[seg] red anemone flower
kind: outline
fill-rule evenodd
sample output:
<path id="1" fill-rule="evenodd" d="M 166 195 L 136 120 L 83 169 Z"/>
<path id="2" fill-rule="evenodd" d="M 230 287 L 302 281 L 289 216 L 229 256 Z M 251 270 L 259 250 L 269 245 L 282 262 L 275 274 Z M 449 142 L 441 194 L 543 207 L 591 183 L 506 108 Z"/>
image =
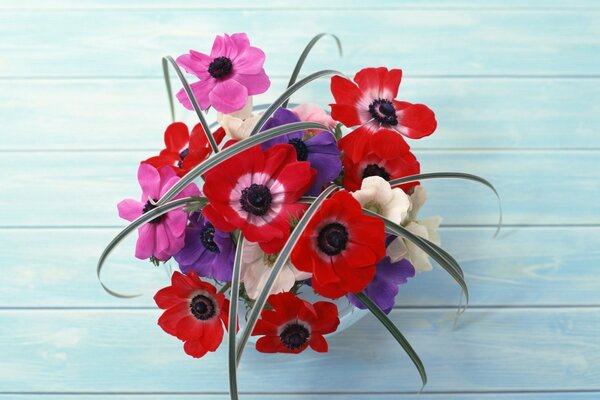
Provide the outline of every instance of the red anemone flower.
<path id="1" fill-rule="evenodd" d="M 312 286 L 317 293 L 329 298 L 337 298 L 350 293 L 356 293 L 364 289 L 372 279 L 375 273 L 375 264 L 386 255 L 384 223 L 378 218 L 364 215 L 360 204 L 347 191 L 340 191 L 322 203 L 307 225 L 291 254 L 291 261 L 298 270 L 313 273 Z"/>
<path id="2" fill-rule="evenodd" d="M 183 176 L 193 168 L 206 159 L 212 151 L 202 126 L 198 124 L 193 128 L 190 135 L 187 125 L 181 122 L 174 122 L 167 127 L 164 134 L 165 149 L 161 150 L 160 154 L 143 161 L 159 169 L 168 165 L 174 169 L 179 177 Z M 223 128 L 220 128 L 212 134 L 218 144 L 221 142 L 226 134 Z"/>
<path id="3" fill-rule="evenodd" d="M 334 332 L 339 324 L 338 311 L 335 304 L 323 301 L 312 304 L 299 298 L 290 291 L 269 296 L 268 303 L 274 309 L 261 311 L 261 315 L 251 335 L 265 335 L 256 342 L 256 348 L 259 352 L 268 353 L 300 353 L 310 346 L 314 351 L 323 352 L 328 351 L 328 345 L 323 335 Z"/>
<path id="4" fill-rule="evenodd" d="M 363 179 L 370 176 L 379 176 L 388 181 L 395 179 L 420 173 L 420 164 L 406 143 L 401 152 L 391 157 L 386 157 L 386 145 L 373 141 L 368 143 L 362 150 L 357 153 L 359 156 L 357 162 L 349 157 L 344 157 L 343 160 L 344 173 L 343 184 L 346 189 L 350 191 L 360 190 Z M 398 186 L 407 192 L 420 183 L 412 182 Z M 352 144 L 345 143 L 341 149 L 345 152 L 352 152 L 351 148 Z"/>
<path id="5" fill-rule="evenodd" d="M 336 103 L 331 104 L 332 110 L 331 114 L 333 118 L 348 127 L 359 127 L 341 139 L 340 143 L 353 144 L 348 155 L 355 161 L 359 161 L 359 154 L 370 140 L 380 144 L 385 144 L 386 158 L 397 155 L 405 144 L 401 135 L 414 139 L 418 139 L 432 134 L 436 128 L 437 124 L 433 111 L 423 104 L 413 104 L 408 102 L 396 100 L 403 70 L 380 68 L 364 68 L 356 74 L 353 82 L 340 76 L 333 76 L 331 82 L 331 90 Z"/>
<path id="6" fill-rule="evenodd" d="M 203 191 L 210 203 L 203 208 L 203 215 L 218 229 L 231 232 L 238 227 L 249 241 L 262 243 L 284 238 L 289 234 L 289 223 L 307 208 L 306 204 L 298 203 L 298 199 L 306 192 L 313 182 L 316 172 L 307 161 L 297 161 L 296 152 L 293 146 L 288 144 L 278 144 L 264 151 L 258 145 L 228 159 L 206 173 Z"/>
<path id="7" fill-rule="evenodd" d="M 202 357 L 209 351 L 214 352 L 220 346 L 224 333 L 223 324 L 227 329 L 229 310 L 229 302 L 224 295 L 217 292 L 214 286 L 199 279 L 195 273 L 190 271 L 187 276 L 177 271 L 173 273 L 171 286 L 166 287 L 158 291 L 154 297 L 155 302 L 160 308 L 165 310 L 158 321 L 159 326 L 166 332 L 184 341 L 184 351 L 189 355 L 196 358 Z"/>

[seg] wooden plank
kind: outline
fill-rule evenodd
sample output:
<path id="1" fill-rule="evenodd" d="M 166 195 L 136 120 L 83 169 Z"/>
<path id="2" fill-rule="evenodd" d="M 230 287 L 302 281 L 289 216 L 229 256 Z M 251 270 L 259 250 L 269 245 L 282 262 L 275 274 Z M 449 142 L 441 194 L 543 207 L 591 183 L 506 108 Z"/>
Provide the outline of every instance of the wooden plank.
<path id="1" fill-rule="evenodd" d="M 600 135 L 596 134 L 600 121 L 600 101 L 600 86 L 597 80 L 567 79 L 552 80 L 530 79 L 434 79 L 407 76 L 402 84 L 400 97 L 409 101 L 426 103 L 436 111 L 439 129 L 433 136 L 419 141 L 411 141 L 412 148 L 487 148 L 551 148 L 555 149 L 600 148 Z M 168 104 L 162 80 L 36 80 L 33 85 L 28 80 L 0 81 L 0 107 L 12 112 L 5 113 L 0 133 L 4 137 L 0 144 L 0 150 L 23 149 L 33 150 L 52 149 L 158 149 L 162 144 L 162 132 L 169 122 Z M 301 90 L 291 101 L 317 103 L 325 106 L 332 102 L 328 79 L 323 79 Z M 256 103 L 272 102 L 285 87 L 288 79 L 275 79 L 269 93 L 257 97 Z M 180 117 L 192 123 L 196 122 L 195 116 L 179 107 Z"/>
<path id="2" fill-rule="evenodd" d="M 441 9 L 469 8 L 474 9 L 537 9 L 570 9 L 577 8 L 594 9 L 598 4 L 592 0 L 571 0 L 566 8 L 564 1 L 556 0 L 531 0 L 526 3 L 516 0 L 500 0 L 481 2 L 474 0 L 438 0 L 416 1 L 375 0 L 370 2 L 368 6 L 363 2 L 356 0 L 331 0 L 326 3 L 318 0 L 306 0 L 292 5 L 284 0 L 272 0 L 268 2 L 241 0 L 230 0 L 225 3 L 205 2 L 201 3 L 193 0 L 179 0 L 175 1 L 159 0 L 146 1 L 134 0 L 109 1 L 95 0 L 65 0 L 49 2 L 41 2 L 37 0 L 23 0 L 16 3 L 3 5 L 0 9 L 13 10 L 29 10 L 33 11 L 46 10 L 69 10 L 78 9 L 91 10 L 167 10 L 184 9 L 188 10 L 197 9 L 205 10 L 242 9 L 283 9 L 287 10 L 306 9 L 363 9 L 385 8 L 386 10 L 399 8 L 404 9 Z"/>
<path id="3" fill-rule="evenodd" d="M 418 400 L 437 400 L 441 399 L 456 400 L 556 400 L 560 399 L 571 400 L 594 400 L 598 398 L 600 392 L 569 392 L 553 393 L 547 392 L 537 393 L 529 392 L 524 394 L 514 393 L 473 393 L 456 394 L 444 393 L 418 394 Z M 242 400 L 320 400 L 337 399 L 360 400 L 390 400 L 415 398 L 416 393 L 376 394 L 372 393 L 350 394 L 352 393 L 336 394 L 331 393 L 323 394 L 270 394 L 266 393 L 256 394 L 240 393 Z M 229 394 L 209 394 L 195 393 L 174 395 L 153 393 L 149 394 L 116 394 L 102 393 L 102 399 L 121 400 L 188 400 L 192 399 L 207 400 L 230 400 Z M 0 400 L 58 400 L 75 398 L 82 400 L 98 400 L 98 394 L 74 394 L 62 393 L 57 395 L 51 394 L 30 394 L 12 393 L 8 395 L 0 395 Z"/>
<path id="4" fill-rule="evenodd" d="M 90 11 L 39 12 L 5 11 L 0 15 L 0 35 L 5 39 L 0 47 L 0 59 L 11 61 L 0 63 L 0 77 L 32 77 L 157 76 L 161 74 L 160 57 L 166 54 L 178 55 L 193 47 L 199 50 L 209 49 L 216 32 L 248 32 L 254 44 L 264 49 L 268 55 L 265 67 L 270 76 L 289 75 L 299 54 L 309 39 L 326 26 L 329 32 L 338 33 L 345 45 L 345 59 L 337 61 L 331 43 L 319 45 L 310 58 L 309 69 L 336 68 L 350 74 L 366 66 L 379 65 L 402 67 L 409 74 L 442 75 L 482 74 L 487 75 L 595 75 L 600 58 L 598 29 L 600 13 L 571 10 L 550 11 L 510 10 L 485 11 L 464 9 L 450 10 L 391 10 L 383 13 L 379 10 L 346 10 L 343 18 L 338 18 L 339 9 L 316 12 L 309 10 L 297 10 L 293 13 L 283 10 L 227 10 L 190 10 L 159 13 L 153 10 L 125 13 L 117 11 L 107 11 L 97 15 Z"/>
<path id="5" fill-rule="evenodd" d="M 471 307 L 492 306 L 579 306 L 600 305 L 600 278 L 597 272 L 597 261 L 600 257 L 596 242 L 600 234 L 600 228 L 506 228 L 498 240 L 492 240 L 492 228 L 443 228 L 442 233 L 443 246 L 462 264 L 471 293 Z M 143 297 L 127 300 L 115 298 L 105 293 L 98 283 L 95 273 L 95 264 L 102 249 L 117 231 L 113 229 L 9 229 L 0 231 L 0 241 L 3 245 L 0 262 L 3 267 L 0 297 L 0 308 L 13 307 L 25 308 L 36 307 L 114 307 L 118 308 L 155 307 L 152 296 L 160 288 L 168 284 L 168 277 L 162 269 L 132 257 L 136 234 L 116 250 L 107 263 L 103 275 L 104 282 L 112 289 L 128 294 L 143 293 Z M 444 270 L 437 268 L 432 272 L 419 275 L 401 288 L 397 301 L 398 307 L 456 306 L 460 290 Z"/>
<path id="6" fill-rule="evenodd" d="M 179 341 L 163 333 L 156 325 L 157 312 L 148 310 L 104 311 L 24 311 L 0 311 L 0 355 L 0 386 L 6 392 L 105 392 L 197 392 L 223 394 L 227 392 L 226 345 L 199 361 L 183 355 Z M 426 389 L 434 392 L 591 390 L 598 391 L 600 361 L 598 329 L 600 322 L 598 309 L 470 310 L 461 318 L 458 329 L 453 329 L 454 310 L 399 310 L 392 312 L 391 317 L 419 353 L 428 370 L 429 384 Z M 368 316 L 350 330 L 331 339 L 329 354 L 306 353 L 299 356 L 259 354 L 250 348 L 242 361 L 239 377 L 241 391 L 278 393 L 313 392 L 373 393 L 416 392 L 420 386 L 417 373 L 395 341 L 374 318 Z"/>
<path id="7" fill-rule="evenodd" d="M 12 152 L 4 154 L 0 161 L 0 169 L 4 195 L 0 200 L 4 215 L 1 226 L 112 226 L 123 224 L 116 214 L 116 203 L 122 199 L 139 196 L 136 174 L 139 161 L 150 156 L 151 152 L 62 152 L 42 153 Z M 600 174 L 597 164 L 599 155 L 597 151 L 524 151 L 520 152 L 492 151 L 419 151 L 417 155 L 425 171 L 460 171 L 478 174 L 488 179 L 496 185 L 501 195 L 507 224 L 599 224 L 600 220 Z M 441 214 L 446 224 L 494 224 L 499 220 L 496 200 L 490 190 L 474 183 L 451 180 L 440 180 L 424 183 L 430 197 L 422 212 L 422 216 Z M 577 196 L 568 193 L 582 187 Z"/>

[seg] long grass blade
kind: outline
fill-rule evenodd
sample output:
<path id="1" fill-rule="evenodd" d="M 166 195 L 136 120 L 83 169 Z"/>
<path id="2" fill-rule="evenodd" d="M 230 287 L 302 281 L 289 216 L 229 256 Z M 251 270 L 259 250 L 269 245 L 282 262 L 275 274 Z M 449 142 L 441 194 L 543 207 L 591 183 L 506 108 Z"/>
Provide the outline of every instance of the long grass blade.
<path id="1" fill-rule="evenodd" d="M 281 106 L 289 97 L 300 89 L 313 81 L 322 77 L 334 75 L 344 75 L 340 72 L 335 70 L 322 70 L 307 76 L 286 89 L 265 111 L 253 129 L 250 133 L 250 137 L 256 135 L 271 116 L 275 112 L 277 108 Z"/>
<path id="2" fill-rule="evenodd" d="M 163 59 L 163 72 L 165 69 L 165 62 L 168 62 L 176 72 L 192 105 L 198 117 L 198 118 L 213 152 L 218 154 L 219 150 L 218 146 L 212 134 L 203 111 L 200 108 L 188 82 L 175 60 L 170 56 L 165 56 Z M 170 95 L 171 103 L 172 105 L 172 95 Z M 170 82 L 166 84 L 170 87 Z M 174 118 L 174 110 L 173 112 L 173 120 Z"/>
<path id="3" fill-rule="evenodd" d="M 503 215 L 501 201 L 499 194 L 495 187 L 487 180 L 476 175 L 458 172 L 435 172 L 433 173 L 427 173 L 412 175 L 392 180 L 389 182 L 391 186 L 422 180 L 433 179 L 460 179 L 474 181 L 483 184 L 492 190 L 497 198 L 499 214 L 499 218 L 496 230 L 494 236 L 495 239 L 498 235 L 502 225 Z"/>
<path id="4" fill-rule="evenodd" d="M 157 204 L 161 205 L 172 199 L 176 196 L 186 187 L 198 177 L 202 175 L 223 161 L 237 154 L 242 151 L 275 137 L 296 131 L 310 129 L 320 129 L 327 130 L 328 128 L 322 124 L 311 122 L 297 122 L 276 127 L 263 132 L 259 135 L 245 139 L 219 152 L 195 167 L 185 175 L 173 186 L 164 194 Z"/>
<path id="5" fill-rule="evenodd" d="M 248 339 L 256 324 L 261 311 L 266 303 L 267 299 L 280 271 L 283 267 L 289 257 L 292 250 L 311 218 L 318 209 L 321 203 L 333 192 L 339 188 L 332 184 L 318 196 L 307 210 L 296 226 L 282 249 L 277 257 L 265 284 L 261 292 L 256 299 L 247 322 L 247 324 L 241 335 L 237 348 L 237 363 L 239 363 Z"/>
<path id="6" fill-rule="evenodd" d="M 432 243 L 412 233 L 405 228 L 376 213 L 366 209 L 362 209 L 365 214 L 380 218 L 384 223 L 387 230 L 397 236 L 405 238 L 414 244 L 422 250 L 429 256 L 439 265 L 450 274 L 451 277 L 458 283 L 462 290 L 467 304 L 469 300 L 469 292 L 460 267 L 457 268 L 458 264 L 448 253 L 444 252 L 445 255 L 439 253 Z"/>
<path id="7" fill-rule="evenodd" d="M 101 273 L 103 266 L 107 258 L 116 247 L 132 232 L 146 223 L 168 212 L 181 207 L 194 204 L 202 205 L 206 204 L 206 199 L 203 197 L 188 197 L 184 198 L 178 199 L 157 207 L 143 214 L 129 224 L 120 232 L 115 236 L 103 251 L 97 263 L 97 277 L 103 289 L 110 294 L 116 297 L 123 298 L 132 298 L 140 296 L 142 294 L 128 295 L 121 294 L 110 289 L 102 282 Z"/>
<path id="8" fill-rule="evenodd" d="M 243 234 L 240 232 L 237 242 L 230 292 L 230 302 L 228 326 L 228 362 L 229 372 L 230 394 L 231 400 L 238 400 L 237 377 L 236 348 L 236 339 L 238 300 L 240 287 L 240 274 L 242 261 L 243 247 Z"/>
<path id="9" fill-rule="evenodd" d="M 363 292 L 354 294 L 385 327 L 397 341 L 407 354 L 417 369 L 422 380 L 422 386 L 421 391 L 427 383 L 427 373 L 421 360 L 406 338 L 402 334 L 394 324 L 376 304 L 367 296 Z"/>
<path id="10" fill-rule="evenodd" d="M 175 122 L 175 115 L 174 102 L 171 83 L 170 81 L 169 66 L 169 62 L 166 58 L 162 58 L 162 63 L 163 75 L 166 87 L 169 103 L 171 118 L 172 122 Z"/>
<path id="11" fill-rule="evenodd" d="M 340 39 L 336 35 L 328 33 L 320 33 L 311 39 L 301 54 L 296 64 L 291 76 L 287 88 L 293 85 L 298 77 L 301 69 L 305 61 L 312 49 L 320 39 L 326 36 L 331 36 L 335 41 L 341 58 L 343 55 L 342 45 Z M 282 104 L 282 107 L 287 107 L 289 99 Z"/>

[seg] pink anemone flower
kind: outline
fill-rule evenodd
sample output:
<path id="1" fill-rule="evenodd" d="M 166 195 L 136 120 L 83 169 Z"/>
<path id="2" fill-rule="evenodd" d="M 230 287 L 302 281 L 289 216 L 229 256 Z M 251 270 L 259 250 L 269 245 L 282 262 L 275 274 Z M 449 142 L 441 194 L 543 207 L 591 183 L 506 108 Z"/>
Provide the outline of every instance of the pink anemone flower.
<path id="1" fill-rule="evenodd" d="M 250 46 L 249 39 L 245 33 L 237 33 L 232 35 L 216 36 L 210 55 L 193 50 L 177 58 L 177 63 L 188 72 L 198 77 L 200 81 L 190 84 L 193 93 L 202 109 L 206 109 L 210 106 L 214 107 L 217 111 L 228 114 L 242 109 L 250 96 L 263 93 L 270 87 L 270 81 L 263 67 L 265 56 L 264 52 L 258 48 Z M 177 94 L 178 99 L 185 108 L 192 110 L 192 105 L 185 91 L 181 89 Z"/>
<path id="2" fill-rule="evenodd" d="M 135 256 L 140 259 L 145 259 L 153 257 L 161 261 L 165 261 L 182 249 L 185 243 L 184 239 L 188 216 L 182 209 L 176 209 L 152 220 L 140 227 L 138 231 L 139 236 L 136 245 Z M 126 199 L 119 202 L 117 206 L 120 218 L 132 221 L 156 207 L 156 202 L 180 179 L 171 167 L 164 167 L 159 170 L 148 164 L 141 163 L 138 172 L 138 179 L 142 192 L 141 202 L 134 199 Z M 198 187 L 194 184 L 189 184 L 175 199 L 200 194 Z"/>

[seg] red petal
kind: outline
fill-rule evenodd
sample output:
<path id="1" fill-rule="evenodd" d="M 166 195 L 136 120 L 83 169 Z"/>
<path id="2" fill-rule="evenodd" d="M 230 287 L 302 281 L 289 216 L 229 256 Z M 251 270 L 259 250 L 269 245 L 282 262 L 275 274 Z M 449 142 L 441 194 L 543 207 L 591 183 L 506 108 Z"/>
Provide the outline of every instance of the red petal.
<path id="1" fill-rule="evenodd" d="M 358 113 L 358 109 L 355 105 L 341 104 L 337 104 L 333 103 L 335 104 L 330 104 L 331 108 L 331 117 L 335 120 L 342 123 L 345 127 L 351 127 L 363 124 Z"/>
<path id="2" fill-rule="evenodd" d="M 180 320 L 188 316 L 189 314 L 189 306 L 186 302 L 182 302 L 174 307 L 170 308 L 163 313 L 158 320 L 158 325 L 166 332 L 171 335 L 179 337 L 176 327 Z"/>
<path id="3" fill-rule="evenodd" d="M 222 216 L 218 211 L 214 209 L 211 204 L 209 204 L 202 208 L 202 213 L 205 218 L 208 219 L 211 224 L 216 228 L 223 231 L 230 232 L 236 229 L 236 227 L 225 220 Z"/>
<path id="4" fill-rule="evenodd" d="M 364 125 L 359 127 L 340 139 L 339 144 L 340 149 L 344 152 L 344 156 L 350 157 L 355 162 L 359 162 L 368 146 L 372 134 L 368 128 Z"/>
<path id="5" fill-rule="evenodd" d="M 294 164 L 297 162 L 296 153 L 293 146 L 288 144 L 278 144 L 271 147 L 264 152 L 264 157 L 265 161 L 263 167 L 254 169 L 255 172 L 262 172 L 269 176 L 276 178 L 287 164 Z"/>
<path id="6" fill-rule="evenodd" d="M 158 307 L 162 309 L 167 309 L 172 307 L 185 300 L 178 296 L 177 291 L 171 286 L 169 286 L 161 289 L 155 294 L 154 299 Z"/>
<path id="7" fill-rule="evenodd" d="M 174 122 L 168 126 L 164 134 L 164 140 L 166 147 L 169 151 L 178 153 L 188 147 L 189 139 L 190 135 L 187 127 L 185 123 L 179 122 Z"/>
<path id="8" fill-rule="evenodd" d="M 340 323 L 338 315 L 338 311 L 337 307 L 334 303 L 321 301 L 315 303 L 314 307 L 318 315 L 317 320 L 313 323 L 312 327 L 313 331 L 321 334 L 325 334 L 330 333 L 335 331 Z"/>
<path id="9" fill-rule="evenodd" d="M 386 91 L 390 93 L 389 98 L 390 100 L 396 98 L 398 93 L 399 88 L 402 76 L 402 69 L 392 69 L 388 71 L 384 78 L 382 87 L 383 91 Z"/>
<path id="10" fill-rule="evenodd" d="M 426 106 L 422 104 L 416 104 L 404 103 L 405 107 L 397 112 L 398 122 L 399 123 L 395 128 L 401 133 L 406 136 L 414 139 L 418 139 L 432 134 L 435 130 L 437 126 L 437 123 L 434 112 Z"/>
<path id="11" fill-rule="evenodd" d="M 195 358 L 200 358 L 204 356 L 208 351 L 207 349 L 203 347 L 202 343 L 198 340 L 189 340 L 184 343 L 184 349 L 185 353 Z"/>
<path id="12" fill-rule="evenodd" d="M 389 159 L 396 158 L 408 152 L 411 149 L 404 139 L 398 132 L 387 129 L 380 129 L 370 137 L 372 149 L 375 149 L 380 156 L 385 159 Z"/>
<path id="13" fill-rule="evenodd" d="M 365 68 L 356 73 L 354 80 L 358 85 L 362 92 L 370 92 L 374 96 L 378 96 L 381 92 L 383 88 L 384 81 L 388 71 L 386 67 L 379 67 L 377 68 L 372 67 L 368 68 Z"/>
<path id="14" fill-rule="evenodd" d="M 256 344 L 256 350 L 263 353 L 273 353 L 278 352 L 282 345 L 278 336 L 264 336 L 259 338 Z"/>
<path id="15" fill-rule="evenodd" d="M 335 100 L 339 104 L 344 104 L 354 106 L 358 101 L 362 95 L 361 91 L 359 89 L 356 84 L 349 80 L 340 76 L 335 75 L 331 79 L 331 91 Z"/>
<path id="16" fill-rule="evenodd" d="M 315 351 L 320 352 L 327 352 L 328 350 L 328 346 L 327 342 L 324 337 L 320 334 L 314 333 L 312 333 L 310 339 L 309 344 L 311 348 Z"/>

